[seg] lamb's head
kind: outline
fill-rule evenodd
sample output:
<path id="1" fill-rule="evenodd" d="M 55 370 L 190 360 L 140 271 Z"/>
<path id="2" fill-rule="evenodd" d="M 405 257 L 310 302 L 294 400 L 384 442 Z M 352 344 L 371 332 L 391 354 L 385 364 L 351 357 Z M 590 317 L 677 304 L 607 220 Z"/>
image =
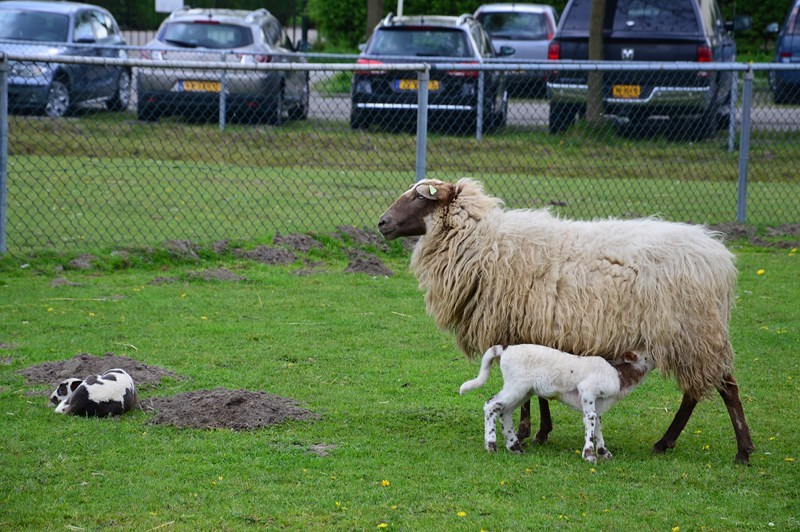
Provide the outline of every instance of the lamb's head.
<path id="1" fill-rule="evenodd" d="M 389 241 L 400 237 L 419 236 L 426 233 L 426 219 L 439 208 L 449 203 L 453 196 L 455 188 L 452 184 L 436 180 L 423 180 L 414 184 L 387 209 L 379 219 L 378 228 L 382 235 Z"/>
<path id="2" fill-rule="evenodd" d="M 69 378 L 60 383 L 50 396 L 50 402 L 56 405 L 68 399 L 80 385 L 83 381 L 82 379 L 74 378 Z"/>

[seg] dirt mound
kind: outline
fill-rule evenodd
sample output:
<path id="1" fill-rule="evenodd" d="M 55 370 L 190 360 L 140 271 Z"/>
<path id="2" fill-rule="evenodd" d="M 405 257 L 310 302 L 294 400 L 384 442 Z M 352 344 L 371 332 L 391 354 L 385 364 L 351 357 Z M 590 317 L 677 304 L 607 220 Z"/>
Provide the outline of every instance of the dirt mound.
<path id="1" fill-rule="evenodd" d="M 173 372 L 156 366 L 148 365 L 125 356 L 117 356 L 110 352 L 100 357 L 85 353 L 81 353 L 68 360 L 42 363 L 17 371 L 24 376 L 30 384 L 46 384 L 54 386 L 64 379 L 71 378 L 84 378 L 90 375 L 100 374 L 111 368 L 120 368 L 129 373 L 138 387 L 145 386 L 155 386 L 165 377 L 180 379 L 182 378 Z"/>
<path id="2" fill-rule="evenodd" d="M 296 254 L 284 248 L 272 248 L 261 245 L 249 251 L 240 249 L 236 249 L 234 252 L 236 256 L 252 260 L 270 265 L 280 265 L 291 264 L 297 260 Z"/>
<path id="3" fill-rule="evenodd" d="M 357 250 L 355 250 L 348 253 L 350 258 L 349 263 L 345 270 L 345 273 L 363 273 L 374 276 L 391 276 L 395 273 L 384 265 L 382 261 L 377 256 Z"/>
<path id="4" fill-rule="evenodd" d="M 318 419 L 318 415 L 300 407 L 296 401 L 262 392 L 218 388 L 213 390 L 204 390 L 189 392 L 168 397 L 156 397 L 142 401 L 142 409 L 155 411 L 156 415 L 148 422 L 152 424 L 167 424 L 182 428 L 249 430 L 290 420 Z"/>
<path id="5" fill-rule="evenodd" d="M 319 249 L 323 247 L 321 243 L 308 235 L 302 234 L 295 234 L 283 235 L 279 232 L 277 232 L 273 240 L 273 244 L 285 246 L 293 249 L 299 252 L 305 253 L 310 251 L 312 249 Z"/>

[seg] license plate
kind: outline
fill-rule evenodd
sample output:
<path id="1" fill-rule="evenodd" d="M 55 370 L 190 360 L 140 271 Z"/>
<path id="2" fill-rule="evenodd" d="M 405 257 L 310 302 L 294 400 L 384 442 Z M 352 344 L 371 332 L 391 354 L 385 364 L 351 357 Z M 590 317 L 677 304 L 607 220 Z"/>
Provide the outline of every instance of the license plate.
<path id="1" fill-rule="evenodd" d="M 221 83 L 216 81 L 182 81 L 179 85 L 180 90 L 190 92 L 221 92 Z"/>
<path id="2" fill-rule="evenodd" d="M 612 91 L 613 97 L 618 98 L 628 99 L 637 98 L 641 95 L 641 87 L 638 85 L 614 85 Z"/>
<path id="3" fill-rule="evenodd" d="M 406 91 L 414 91 L 418 90 L 418 80 L 414 79 L 403 79 L 395 82 L 397 90 Z M 428 80 L 428 91 L 436 91 L 440 89 L 439 80 Z"/>

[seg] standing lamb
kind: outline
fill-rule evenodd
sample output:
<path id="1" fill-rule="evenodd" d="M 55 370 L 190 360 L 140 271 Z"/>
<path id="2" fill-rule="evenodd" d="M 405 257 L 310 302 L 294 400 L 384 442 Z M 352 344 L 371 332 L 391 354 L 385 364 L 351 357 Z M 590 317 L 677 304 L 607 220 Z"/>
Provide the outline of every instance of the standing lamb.
<path id="1" fill-rule="evenodd" d="M 500 415 L 507 448 L 514 452 L 522 452 L 522 448 L 513 428 L 512 417 L 514 410 L 534 395 L 547 400 L 556 399 L 584 414 L 585 440 L 582 455 L 585 460 L 596 464 L 598 454 L 601 458 L 610 459 L 612 455 L 605 446 L 600 416 L 639 385 L 653 366 L 645 359 L 632 352 L 624 353 L 619 360 L 609 361 L 597 356 L 577 356 L 540 345 L 522 344 L 506 347 L 497 345 L 489 348 L 483 356 L 479 376 L 461 385 L 459 394 L 481 387 L 487 381 L 493 360 L 499 357 L 504 384 L 503 389 L 485 404 L 485 447 L 490 452 L 496 451 L 496 418 Z"/>
<path id="2" fill-rule="evenodd" d="M 134 382 L 131 376 L 124 369 L 115 368 L 107 371 L 100 375 L 92 375 L 83 380 L 72 378 L 61 382 L 50 397 L 50 401 L 57 405 L 55 412 L 81 416 L 102 417 L 120 415 L 130 410 L 138 400 Z"/>
<path id="3" fill-rule="evenodd" d="M 660 221 L 655 219 L 580 221 L 557 219 L 547 210 L 502 210 L 500 200 L 485 194 L 479 182 L 463 178 L 454 184 L 433 180 L 420 181 L 399 197 L 380 218 L 378 228 L 387 240 L 408 236 L 421 236 L 411 257 L 411 267 L 425 293 L 426 306 L 439 328 L 453 332 L 462 351 L 470 358 L 494 345 L 540 344 L 579 355 L 598 355 L 610 359 L 632 350 L 653 361 L 662 374 L 674 376 L 684 393 L 682 404 L 664 435 L 653 447 L 659 454 L 673 447 L 698 402 L 716 388 L 724 401 L 733 424 L 738 448 L 736 462 L 747 463 L 754 448 L 733 375 L 733 350 L 728 339 L 728 323 L 737 273 L 732 253 L 719 241 L 719 235 L 699 226 Z M 547 400 L 540 400 L 541 418 L 537 441 L 545 442 L 552 426 Z M 519 436 L 526 437 L 530 432 L 529 402 L 523 410 Z"/>

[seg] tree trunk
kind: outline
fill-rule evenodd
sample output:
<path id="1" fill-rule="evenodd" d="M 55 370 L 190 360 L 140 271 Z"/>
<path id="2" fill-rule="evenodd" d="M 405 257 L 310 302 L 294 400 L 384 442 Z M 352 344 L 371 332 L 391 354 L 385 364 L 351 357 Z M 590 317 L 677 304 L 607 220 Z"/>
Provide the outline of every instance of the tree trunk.
<path id="1" fill-rule="evenodd" d="M 383 0 L 368 0 L 367 5 L 366 38 L 369 39 L 374 29 L 383 17 L 384 8 L 384 4 Z"/>
<path id="2" fill-rule="evenodd" d="M 602 61 L 604 57 L 604 41 L 603 34 L 605 15 L 605 0 L 593 0 L 591 9 L 590 20 L 588 50 L 588 60 L 593 61 Z M 586 120 L 591 123 L 599 122 L 602 118 L 603 110 L 603 72 L 589 72 L 586 113 Z"/>

